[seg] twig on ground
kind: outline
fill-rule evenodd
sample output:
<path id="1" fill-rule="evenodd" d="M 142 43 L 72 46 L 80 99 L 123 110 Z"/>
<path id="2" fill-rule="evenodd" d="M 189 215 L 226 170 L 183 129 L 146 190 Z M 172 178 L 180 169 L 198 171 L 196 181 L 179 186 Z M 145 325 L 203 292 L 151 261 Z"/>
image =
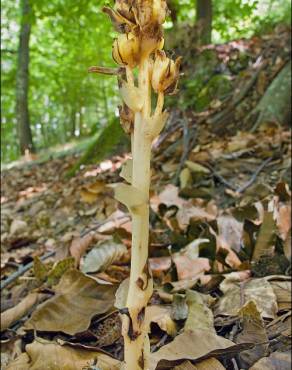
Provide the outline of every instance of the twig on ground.
<path id="1" fill-rule="evenodd" d="M 239 188 L 236 187 L 225 179 L 225 178 L 215 171 L 212 167 L 207 165 L 206 167 L 208 167 L 211 171 L 214 177 L 218 179 L 222 184 L 234 191 L 236 192 L 234 193 L 240 194 L 242 193 L 254 183 L 257 177 L 267 164 L 271 162 L 273 158 L 272 157 L 267 159 L 256 169 L 256 170 L 249 180 Z"/>
<path id="2" fill-rule="evenodd" d="M 15 280 L 33 267 L 33 261 L 25 265 L 21 265 L 17 271 L 12 274 L 6 279 L 2 281 L 1 280 L 1 284 L 0 288 L 1 290 L 8 286 L 10 284 Z M 55 251 L 51 251 L 41 257 L 40 258 L 41 261 L 43 261 L 49 258 L 50 257 L 54 256 L 56 252 Z"/>
<path id="3" fill-rule="evenodd" d="M 224 185 L 228 188 L 229 188 L 234 191 L 236 191 L 236 187 L 225 179 L 225 178 L 218 173 L 210 166 L 205 166 L 208 167 L 210 169 L 214 177 L 218 180 Z"/>
<path id="4" fill-rule="evenodd" d="M 168 335 L 169 334 L 165 333 L 162 338 L 157 342 L 159 343 L 157 343 L 151 347 L 151 353 L 155 352 L 156 351 L 161 347 L 163 346 L 168 337 Z"/>
<path id="5" fill-rule="evenodd" d="M 32 268 L 34 263 L 33 261 L 25 265 L 21 265 L 17 271 L 13 273 L 6 279 L 1 281 L 0 291 L 1 290 L 5 288 L 14 281 L 21 276 L 26 272 Z M 81 234 L 80 236 L 83 237 L 90 233 L 91 232 L 96 230 L 103 225 L 110 221 L 112 220 L 110 219 L 110 218 L 102 222 L 97 223 L 96 225 L 88 230 L 84 230 Z M 40 257 L 41 261 L 43 261 L 55 255 L 56 251 L 51 251 Z M 121 216 L 114 219 L 112 221 L 113 221 L 125 218 L 128 218 L 124 221 L 126 222 L 128 221 L 130 217 L 125 216 Z"/>
<path id="6" fill-rule="evenodd" d="M 249 180 L 239 188 L 236 191 L 236 193 L 240 193 L 239 194 L 243 192 L 248 188 L 254 183 L 256 179 L 259 174 L 267 164 L 271 162 L 273 158 L 272 157 L 267 159 L 266 159 L 257 169 L 250 179 L 251 180 Z"/>

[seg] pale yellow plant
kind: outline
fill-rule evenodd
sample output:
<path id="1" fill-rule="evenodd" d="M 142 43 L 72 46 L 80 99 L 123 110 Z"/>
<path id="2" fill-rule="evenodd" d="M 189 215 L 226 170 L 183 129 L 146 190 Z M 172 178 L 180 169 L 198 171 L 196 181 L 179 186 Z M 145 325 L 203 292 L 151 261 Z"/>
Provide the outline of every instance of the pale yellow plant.
<path id="1" fill-rule="evenodd" d="M 177 90 L 181 57 L 174 61 L 167 57 L 163 49 L 164 43 L 162 26 L 168 13 L 166 0 L 116 0 L 114 8 L 105 7 L 103 11 L 109 15 L 115 28 L 120 34 L 113 42 L 113 59 L 120 65 L 119 69 L 113 70 L 106 68 L 93 67 L 90 71 L 107 74 L 117 74 L 119 79 L 119 85 L 123 103 L 119 109 L 122 126 L 127 133 L 131 134 L 132 159 L 128 161 L 120 174 L 129 184 L 119 184 L 115 190 L 115 198 L 127 206 L 132 216 L 132 238 L 130 282 L 127 296 L 126 307 L 120 311 L 122 315 L 122 332 L 124 339 L 124 369 L 129 370 L 147 369 L 150 351 L 148 335 L 149 326 L 145 317 L 145 313 L 148 302 L 153 292 L 153 283 L 148 264 L 149 220 L 149 198 L 151 147 L 153 141 L 160 133 L 166 122 L 168 115 L 163 109 L 165 94 L 174 94 Z M 152 90 L 157 94 L 156 107 L 152 110 L 151 101 Z M 134 72 L 134 68 L 138 69 L 137 81 Z"/>

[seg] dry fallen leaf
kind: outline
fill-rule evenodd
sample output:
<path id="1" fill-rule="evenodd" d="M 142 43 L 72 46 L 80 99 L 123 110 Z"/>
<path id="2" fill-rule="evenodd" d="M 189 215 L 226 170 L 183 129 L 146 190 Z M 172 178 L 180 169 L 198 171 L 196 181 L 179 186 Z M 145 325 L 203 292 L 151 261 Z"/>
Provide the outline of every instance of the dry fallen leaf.
<path id="1" fill-rule="evenodd" d="M 263 223 L 262 223 L 253 253 L 252 258 L 253 261 L 257 261 L 263 256 L 270 255 L 274 252 L 276 232 L 276 224 L 273 217 L 273 212 L 265 212 L 264 217 Z"/>
<path id="2" fill-rule="evenodd" d="M 191 330 L 202 329 L 207 330 L 216 334 L 214 326 L 213 314 L 211 310 L 207 306 L 203 299 L 203 295 L 195 291 L 189 290 L 186 293 L 186 302 L 188 306 L 188 315 L 187 319 L 185 323 L 184 330 Z"/>
<path id="3" fill-rule="evenodd" d="M 80 261 L 81 258 L 86 251 L 87 249 L 93 241 L 94 240 L 94 236 L 92 234 L 88 234 L 82 238 L 80 237 L 74 238 L 70 246 L 70 252 L 71 256 L 75 258 L 77 267 L 79 265 Z"/>
<path id="4" fill-rule="evenodd" d="M 151 305 L 153 306 L 147 306 L 145 315 L 147 322 L 151 323 L 152 322 L 157 323 L 161 330 L 165 331 L 167 334 L 173 337 L 176 335 L 177 331 L 176 323 L 172 320 L 171 315 L 172 311 L 172 307 L 167 305 Z"/>
<path id="5" fill-rule="evenodd" d="M 290 260 L 291 260 L 291 205 L 280 205 L 279 210 L 276 221 L 280 236 L 284 242 L 284 252 L 286 257 Z"/>
<path id="6" fill-rule="evenodd" d="M 254 348 L 240 353 L 239 358 L 240 364 L 242 368 L 249 368 L 258 360 L 266 355 L 267 355 L 268 344 L 269 342 L 267 334 L 261 317 L 256 305 L 254 301 L 249 301 L 240 309 L 239 314 L 241 318 L 241 325 L 242 331 L 237 335 L 235 339 L 236 343 L 244 343 L 249 342 L 257 344 Z"/>
<path id="7" fill-rule="evenodd" d="M 290 370 L 291 368 L 291 352 L 273 352 L 269 357 L 265 357 L 256 362 L 250 369 L 251 370 Z"/>
<path id="8" fill-rule="evenodd" d="M 251 279 L 245 282 L 242 282 L 234 280 L 234 276 L 228 276 L 220 285 L 220 289 L 224 294 L 219 300 L 218 306 L 215 314 L 235 316 L 238 314 L 238 311 L 247 301 L 254 300 L 260 313 L 262 318 L 274 318 L 278 310 L 276 296 L 270 283 L 265 278 L 255 279 Z"/>
<path id="9" fill-rule="evenodd" d="M 174 254 L 176 255 L 173 255 L 173 260 L 175 264 L 177 271 L 178 279 L 181 280 L 185 280 L 189 279 L 198 278 L 205 273 L 205 272 L 210 270 L 211 268 L 210 264 L 209 259 L 205 258 L 196 258 L 192 259 L 187 256 L 182 256 L 178 254 Z"/>
<path id="10" fill-rule="evenodd" d="M 171 265 L 171 257 L 167 256 L 168 257 L 159 257 L 149 258 L 149 262 L 150 268 L 154 277 L 159 276 L 161 272 L 165 272 L 170 269 Z"/>
<path id="11" fill-rule="evenodd" d="M 91 351 L 78 348 L 73 348 L 68 346 L 64 346 L 38 338 L 38 340 L 26 346 L 26 357 L 24 353 L 15 361 L 10 364 L 6 370 L 73 370 L 90 369 L 91 366 L 95 366 L 99 369 L 104 370 L 120 370 L 120 362 L 101 352 L 95 351 Z"/>
<path id="12" fill-rule="evenodd" d="M 267 279 L 270 283 L 273 289 L 275 294 L 276 294 L 278 307 L 279 311 L 282 310 L 291 310 L 292 306 L 291 287 L 291 277 L 287 276 L 269 276 L 271 277 L 267 277 Z"/>
<path id="13" fill-rule="evenodd" d="M 82 187 L 80 194 L 83 201 L 87 203 L 95 203 L 99 195 L 100 194 L 106 189 L 106 185 L 105 183 L 101 181 L 98 181 L 90 185 Z"/>
<path id="14" fill-rule="evenodd" d="M 198 163 L 197 163 L 190 161 L 187 160 L 185 163 L 188 168 L 193 172 L 198 173 L 209 174 L 210 172 L 211 171 L 207 168 Z"/>
<path id="15" fill-rule="evenodd" d="M 206 330 L 197 329 L 195 330 L 191 330 L 185 331 L 177 336 L 173 341 L 159 349 L 157 352 L 151 354 L 149 370 L 159 370 L 171 368 L 181 363 L 185 360 L 193 360 L 198 361 L 201 359 L 209 357 L 216 357 L 222 355 L 234 354 L 242 350 L 252 347 L 252 344 L 236 345 L 231 341 Z"/>
<path id="16" fill-rule="evenodd" d="M 111 285 L 103 285 L 99 284 L 93 279 L 85 275 L 81 272 L 77 270 L 68 270 L 62 277 L 59 283 L 55 288 L 56 295 L 41 305 L 35 310 L 30 319 L 26 322 L 25 327 L 29 329 L 35 329 L 41 331 L 60 331 L 72 335 L 87 329 L 93 316 L 107 312 L 113 306 L 116 287 Z"/>
<path id="17" fill-rule="evenodd" d="M 225 369 L 221 363 L 216 359 L 214 358 L 209 358 L 193 365 L 190 361 L 187 361 L 178 366 L 175 367 L 174 370 L 225 370 Z"/>
<path id="18" fill-rule="evenodd" d="M 81 264 L 81 270 L 85 273 L 89 273 L 94 272 L 103 271 L 109 266 L 113 263 L 120 260 L 127 252 L 127 248 L 123 244 L 114 242 L 113 240 L 109 240 L 100 243 L 87 254 Z"/>

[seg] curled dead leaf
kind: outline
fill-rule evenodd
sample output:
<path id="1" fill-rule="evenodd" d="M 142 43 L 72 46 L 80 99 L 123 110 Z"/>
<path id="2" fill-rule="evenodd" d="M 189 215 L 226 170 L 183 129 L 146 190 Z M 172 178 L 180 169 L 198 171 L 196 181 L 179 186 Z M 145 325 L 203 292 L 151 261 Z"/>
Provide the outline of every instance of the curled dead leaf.
<path id="1" fill-rule="evenodd" d="M 88 234 L 82 238 L 80 237 L 74 238 L 69 248 L 71 256 L 75 258 L 76 264 L 76 266 L 78 266 L 81 258 L 86 251 L 87 249 L 94 240 L 94 236 L 92 234 Z"/>
<path id="2" fill-rule="evenodd" d="M 8 367 L 7 370 L 40 370 L 44 369 L 57 370 L 71 370 L 90 369 L 93 365 L 102 370 L 120 370 L 120 362 L 101 352 L 95 351 L 91 351 L 78 348 L 74 348 L 67 346 L 62 346 L 54 342 L 51 342 L 38 338 L 38 340 L 26 346 L 26 354 L 22 354 L 17 360 L 12 362 Z"/>
<path id="3" fill-rule="evenodd" d="M 93 316 L 107 312 L 113 306 L 116 287 L 112 285 L 102 285 L 98 283 L 93 279 L 85 275 L 81 272 L 77 270 L 68 270 L 62 277 L 59 283 L 55 288 L 56 295 L 38 307 L 33 313 L 30 319 L 26 322 L 25 327 L 29 329 L 35 329 L 41 331 L 60 331 L 72 335 L 87 329 Z"/>
<path id="4" fill-rule="evenodd" d="M 178 279 L 180 280 L 184 280 L 189 279 L 198 278 L 205 273 L 205 272 L 210 270 L 211 268 L 210 264 L 209 259 L 205 258 L 196 258 L 192 259 L 187 256 L 174 255 L 173 258 L 177 271 Z"/>
<path id="5" fill-rule="evenodd" d="M 109 240 L 100 243 L 87 254 L 84 259 L 81 266 L 81 272 L 87 273 L 103 271 L 109 266 L 113 263 L 120 260 L 127 252 L 127 248 L 123 244 L 114 242 L 113 240 Z"/>

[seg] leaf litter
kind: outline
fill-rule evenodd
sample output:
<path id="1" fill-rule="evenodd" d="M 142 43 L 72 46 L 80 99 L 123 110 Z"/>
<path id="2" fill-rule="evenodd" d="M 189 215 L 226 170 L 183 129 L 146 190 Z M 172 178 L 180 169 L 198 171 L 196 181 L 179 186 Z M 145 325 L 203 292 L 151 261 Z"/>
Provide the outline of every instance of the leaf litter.
<path id="1" fill-rule="evenodd" d="M 154 292 L 146 312 L 147 319 L 150 323 L 151 369 L 258 369 L 291 368 L 291 330 L 291 198 L 289 172 L 291 150 L 290 133 L 286 128 L 268 122 L 257 131 L 235 131 L 232 127 L 243 116 L 234 119 L 226 129 L 225 136 L 220 134 L 220 124 L 216 125 L 216 135 L 209 123 L 226 109 L 220 102 L 217 108 L 208 108 L 203 117 L 192 111 L 184 112 L 190 127 L 189 136 L 196 125 L 196 136 L 185 157 L 182 141 L 182 126 L 178 118 L 169 123 L 177 130 L 166 130 L 155 145 L 151 195 L 149 262 L 154 276 Z M 130 215 L 113 198 L 113 187 L 121 182 L 120 169 L 130 156 L 126 155 L 113 156 L 106 164 L 84 166 L 74 178 L 69 179 L 64 176 L 67 169 L 77 160 L 72 156 L 51 160 L 40 165 L 35 163 L 2 171 L 1 254 L 1 294 L 3 302 L 1 332 L 3 367 L 9 370 L 16 369 L 120 369 L 123 358 L 123 344 L 118 310 L 124 308 L 129 274 L 131 238 Z M 182 113 L 178 109 L 171 117 L 182 117 Z M 257 83 L 257 90 L 262 91 L 262 83 Z M 246 101 L 252 102 L 253 96 L 247 96 Z M 271 62 L 270 69 L 278 67 Z"/>

